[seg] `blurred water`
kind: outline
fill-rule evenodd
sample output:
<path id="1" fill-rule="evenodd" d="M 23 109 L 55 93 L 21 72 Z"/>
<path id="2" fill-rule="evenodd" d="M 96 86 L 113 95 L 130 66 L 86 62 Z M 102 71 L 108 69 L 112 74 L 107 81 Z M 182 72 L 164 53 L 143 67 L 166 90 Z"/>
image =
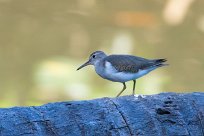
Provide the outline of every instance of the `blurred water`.
<path id="1" fill-rule="evenodd" d="M 13 0 L 0 0 L 0 94 L 0 107 L 23 105 L 37 105 L 53 101 L 90 99 L 107 96 L 113 97 L 122 89 L 122 84 L 104 80 L 95 74 L 93 67 L 88 67 L 80 71 L 76 71 L 76 68 L 87 59 L 90 53 L 96 50 L 102 50 L 109 54 L 116 53 L 131 54 L 141 56 L 148 58 L 167 58 L 170 65 L 171 66 L 159 69 L 142 78 L 137 81 L 137 88 L 136 92 L 140 94 L 152 94 L 162 92 L 179 92 L 204 91 L 204 77 L 202 73 L 204 69 L 204 57 L 203 53 L 204 49 L 204 6 L 204 1 L 200 0 L 184 0 L 181 2 L 173 0 L 166 1 L 158 0 L 149 1 L 129 0 L 131 1 L 117 0 L 108 1 L 92 0 L 86 1 L 80 0 L 59 1 L 49 0 L 40 1 L 30 0 L 21 0 L 17 1 Z M 131 94 L 132 86 L 132 82 L 130 82 L 127 89 L 123 94 Z"/>

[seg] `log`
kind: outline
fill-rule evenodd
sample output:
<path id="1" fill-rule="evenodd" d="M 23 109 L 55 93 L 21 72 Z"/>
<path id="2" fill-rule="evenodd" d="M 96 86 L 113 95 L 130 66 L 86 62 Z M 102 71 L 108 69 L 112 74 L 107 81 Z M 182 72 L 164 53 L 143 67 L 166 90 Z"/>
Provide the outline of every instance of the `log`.
<path id="1" fill-rule="evenodd" d="M 51 103 L 40 106 L 23 107 L 3 108 L 0 109 L 0 135 L 3 136 L 204 136 L 204 93 L 189 93 L 185 94 L 167 93 L 162 93 L 157 95 L 137 96 L 124 96 L 116 98 L 102 98 L 93 100 L 61 102 Z"/>

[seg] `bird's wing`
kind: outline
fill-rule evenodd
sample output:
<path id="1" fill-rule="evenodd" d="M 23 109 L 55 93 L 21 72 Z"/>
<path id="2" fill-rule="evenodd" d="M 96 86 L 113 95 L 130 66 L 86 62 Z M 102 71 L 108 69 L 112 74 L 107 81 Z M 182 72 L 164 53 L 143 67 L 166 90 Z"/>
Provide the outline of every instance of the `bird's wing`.
<path id="1" fill-rule="evenodd" d="M 105 61 L 106 61 L 110 62 L 113 67 L 119 72 L 135 73 L 142 69 L 145 69 L 154 65 L 155 64 L 154 61 L 139 57 L 135 56 L 127 55 L 111 55 L 107 57 L 106 56 Z"/>

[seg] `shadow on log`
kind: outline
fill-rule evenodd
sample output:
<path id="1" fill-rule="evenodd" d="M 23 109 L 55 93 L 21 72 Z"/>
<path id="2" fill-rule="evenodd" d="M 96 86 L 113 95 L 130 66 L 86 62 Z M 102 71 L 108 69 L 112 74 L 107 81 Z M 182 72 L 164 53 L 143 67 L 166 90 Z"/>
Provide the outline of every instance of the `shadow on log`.
<path id="1" fill-rule="evenodd" d="M 86 101 L 82 101 L 60 102 L 47 104 L 42 106 L 5 108 L 0 109 L 0 136 L 21 136 L 19 135 L 28 136 L 68 136 L 179 136 L 204 136 L 204 93 L 191 93 L 187 94 L 163 93 L 162 94 L 139 97 L 131 96 L 125 96 L 117 98 L 104 98 Z"/>

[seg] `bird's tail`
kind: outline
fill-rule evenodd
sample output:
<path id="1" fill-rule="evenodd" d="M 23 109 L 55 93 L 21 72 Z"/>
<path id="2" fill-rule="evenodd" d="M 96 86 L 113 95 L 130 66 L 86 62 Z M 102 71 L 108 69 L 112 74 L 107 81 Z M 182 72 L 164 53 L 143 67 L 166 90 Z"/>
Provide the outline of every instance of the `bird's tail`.
<path id="1" fill-rule="evenodd" d="M 167 59 L 157 59 L 153 61 L 155 61 L 155 63 L 163 63 L 167 61 Z"/>
<path id="2" fill-rule="evenodd" d="M 170 64 L 163 63 L 167 61 L 167 59 L 155 59 L 154 61 L 155 65 L 154 66 L 159 67 L 166 66 Z"/>

